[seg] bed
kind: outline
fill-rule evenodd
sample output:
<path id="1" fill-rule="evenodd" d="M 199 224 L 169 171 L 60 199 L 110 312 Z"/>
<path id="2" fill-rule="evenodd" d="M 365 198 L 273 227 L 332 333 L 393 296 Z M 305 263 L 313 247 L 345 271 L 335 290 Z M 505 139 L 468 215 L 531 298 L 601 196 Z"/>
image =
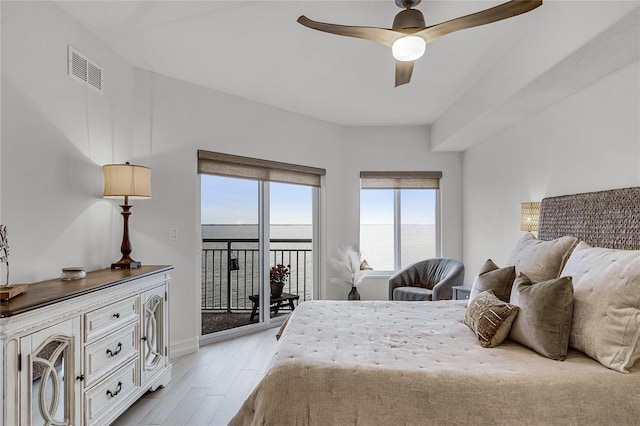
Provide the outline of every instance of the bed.
<path id="1" fill-rule="evenodd" d="M 619 251 L 633 267 L 623 269 L 625 276 L 638 272 L 638 253 L 630 250 L 640 250 L 640 221 L 637 210 L 640 200 L 640 187 L 548 198 L 542 201 L 539 244 L 549 244 L 566 235 L 574 235 L 582 242 L 563 263 L 562 270 L 573 265 L 576 304 L 572 307 L 575 327 L 570 331 L 581 330 L 575 316 L 578 311 L 581 323 L 597 327 L 582 318 L 595 315 L 596 325 L 605 324 L 609 316 L 619 322 L 614 311 L 622 303 L 620 310 L 629 315 L 623 328 L 631 337 L 622 351 L 607 355 L 594 343 L 615 335 L 616 331 L 601 333 L 585 343 L 585 353 L 569 347 L 564 361 L 550 359 L 527 347 L 508 339 L 497 347 L 487 348 L 480 346 L 477 335 L 464 323 L 467 301 L 409 302 L 375 301 L 364 302 L 315 301 L 302 303 L 290 317 L 266 375 L 247 399 L 232 421 L 232 425 L 265 424 L 362 424 L 512 425 L 549 424 L 583 425 L 590 424 L 638 424 L 640 420 L 640 362 L 633 362 L 640 356 L 638 299 L 636 289 L 640 284 L 635 275 L 620 286 L 624 295 L 611 293 L 624 302 L 608 301 L 603 315 L 597 316 L 598 303 L 582 298 L 584 284 L 593 274 L 591 267 L 577 266 L 581 258 L 589 259 L 587 254 L 595 253 L 608 259 L 604 270 L 622 262 L 610 260 Z M 626 367 L 605 364 L 620 361 L 619 352 L 625 353 Z M 587 244 L 614 249 L 602 254 Z M 581 256 L 574 255 L 580 248 Z"/>

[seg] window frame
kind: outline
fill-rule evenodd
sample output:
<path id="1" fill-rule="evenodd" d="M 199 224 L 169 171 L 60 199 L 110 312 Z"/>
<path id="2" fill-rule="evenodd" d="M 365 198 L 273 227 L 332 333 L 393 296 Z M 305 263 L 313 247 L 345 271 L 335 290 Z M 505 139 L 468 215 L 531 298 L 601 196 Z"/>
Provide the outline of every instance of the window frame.
<path id="1" fill-rule="evenodd" d="M 360 172 L 361 181 L 360 194 L 364 190 L 393 189 L 393 236 L 394 249 L 393 270 L 380 270 L 368 272 L 372 275 L 389 275 L 402 269 L 402 259 L 402 215 L 402 189 L 435 190 L 435 257 L 441 257 L 441 203 L 440 180 L 443 172 Z M 359 235 L 362 228 L 362 223 L 359 223 Z M 362 205 L 360 201 L 360 219 L 362 212 Z"/>

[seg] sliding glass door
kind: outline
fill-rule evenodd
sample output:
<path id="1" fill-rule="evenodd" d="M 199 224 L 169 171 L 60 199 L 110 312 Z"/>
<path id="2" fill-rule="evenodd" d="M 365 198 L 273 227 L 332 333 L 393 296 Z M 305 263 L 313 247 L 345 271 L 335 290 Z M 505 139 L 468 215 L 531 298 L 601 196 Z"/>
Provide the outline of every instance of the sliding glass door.
<path id="1" fill-rule="evenodd" d="M 201 224 L 202 240 L 201 263 L 201 300 L 202 336 L 219 332 L 260 323 L 280 322 L 298 303 L 314 298 L 314 212 L 317 198 L 317 189 L 311 186 L 288 184 L 201 174 Z M 270 269 L 275 267 L 281 273 L 276 280 L 283 284 L 278 293 L 278 285 L 272 290 Z M 262 305 L 270 307 L 262 312 Z"/>
<path id="2" fill-rule="evenodd" d="M 270 265 L 277 268 L 280 264 L 287 272 L 283 288 L 283 292 L 290 295 L 299 296 L 301 301 L 313 299 L 313 188 L 308 186 L 277 183 L 270 183 L 270 228 L 270 253 L 269 257 Z"/>
<path id="3" fill-rule="evenodd" d="M 202 335 L 231 329 L 256 322 L 257 318 L 246 314 L 252 307 L 251 299 L 260 297 L 261 287 L 260 212 L 260 181 L 209 175 L 201 175 L 201 226 L 202 240 L 201 263 L 201 305 Z"/>

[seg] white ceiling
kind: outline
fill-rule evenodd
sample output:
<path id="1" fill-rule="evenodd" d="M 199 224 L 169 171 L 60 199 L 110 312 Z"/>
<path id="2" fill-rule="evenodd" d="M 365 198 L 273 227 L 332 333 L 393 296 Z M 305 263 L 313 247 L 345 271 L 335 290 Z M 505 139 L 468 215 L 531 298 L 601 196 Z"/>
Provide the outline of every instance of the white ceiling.
<path id="1" fill-rule="evenodd" d="M 509 88 L 512 94 L 521 90 L 560 61 L 632 11 L 638 12 L 639 1 L 590 1 L 584 2 L 549 0 L 535 11 L 503 21 L 451 34 L 428 45 L 425 56 L 418 61 L 409 84 L 394 89 L 394 64 L 389 48 L 368 41 L 326 34 L 303 27 L 295 21 L 302 13 L 313 20 L 350 25 L 389 27 L 399 9 L 393 1 L 230 1 L 56 1 L 57 5 L 135 66 L 189 82 L 330 122 L 345 125 L 432 125 L 458 108 L 461 102 L 472 103 L 488 95 L 478 92 L 478 85 L 489 78 L 507 83 L 513 78 L 507 67 L 503 73 L 495 64 L 519 62 L 525 65 L 534 58 L 542 58 L 537 64 L 549 61 L 542 52 L 566 40 L 567 47 L 560 58 L 556 56 L 520 85 Z M 425 0 L 418 6 L 429 25 L 488 8 L 505 1 L 455 1 Z M 509 93 L 501 93 L 504 99 L 509 99 Z M 537 45 L 529 40 L 541 40 Z"/>

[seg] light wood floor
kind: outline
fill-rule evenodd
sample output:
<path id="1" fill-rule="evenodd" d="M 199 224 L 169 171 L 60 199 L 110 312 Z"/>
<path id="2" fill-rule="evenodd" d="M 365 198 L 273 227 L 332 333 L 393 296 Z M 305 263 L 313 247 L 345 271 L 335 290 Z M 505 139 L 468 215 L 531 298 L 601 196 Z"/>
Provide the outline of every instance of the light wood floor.
<path id="1" fill-rule="evenodd" d="M 114 422 L 111 426 L 136 425 L 226 425 L 235 414 L 248 395 L 262 378 L 276 347 L 275 335 L 278 327 L 253 334 L 201 347 L 199 352 L 181 357 L 172 360 L 172 379 L 169 385 L 154 392 L 149 392 Z"/>

